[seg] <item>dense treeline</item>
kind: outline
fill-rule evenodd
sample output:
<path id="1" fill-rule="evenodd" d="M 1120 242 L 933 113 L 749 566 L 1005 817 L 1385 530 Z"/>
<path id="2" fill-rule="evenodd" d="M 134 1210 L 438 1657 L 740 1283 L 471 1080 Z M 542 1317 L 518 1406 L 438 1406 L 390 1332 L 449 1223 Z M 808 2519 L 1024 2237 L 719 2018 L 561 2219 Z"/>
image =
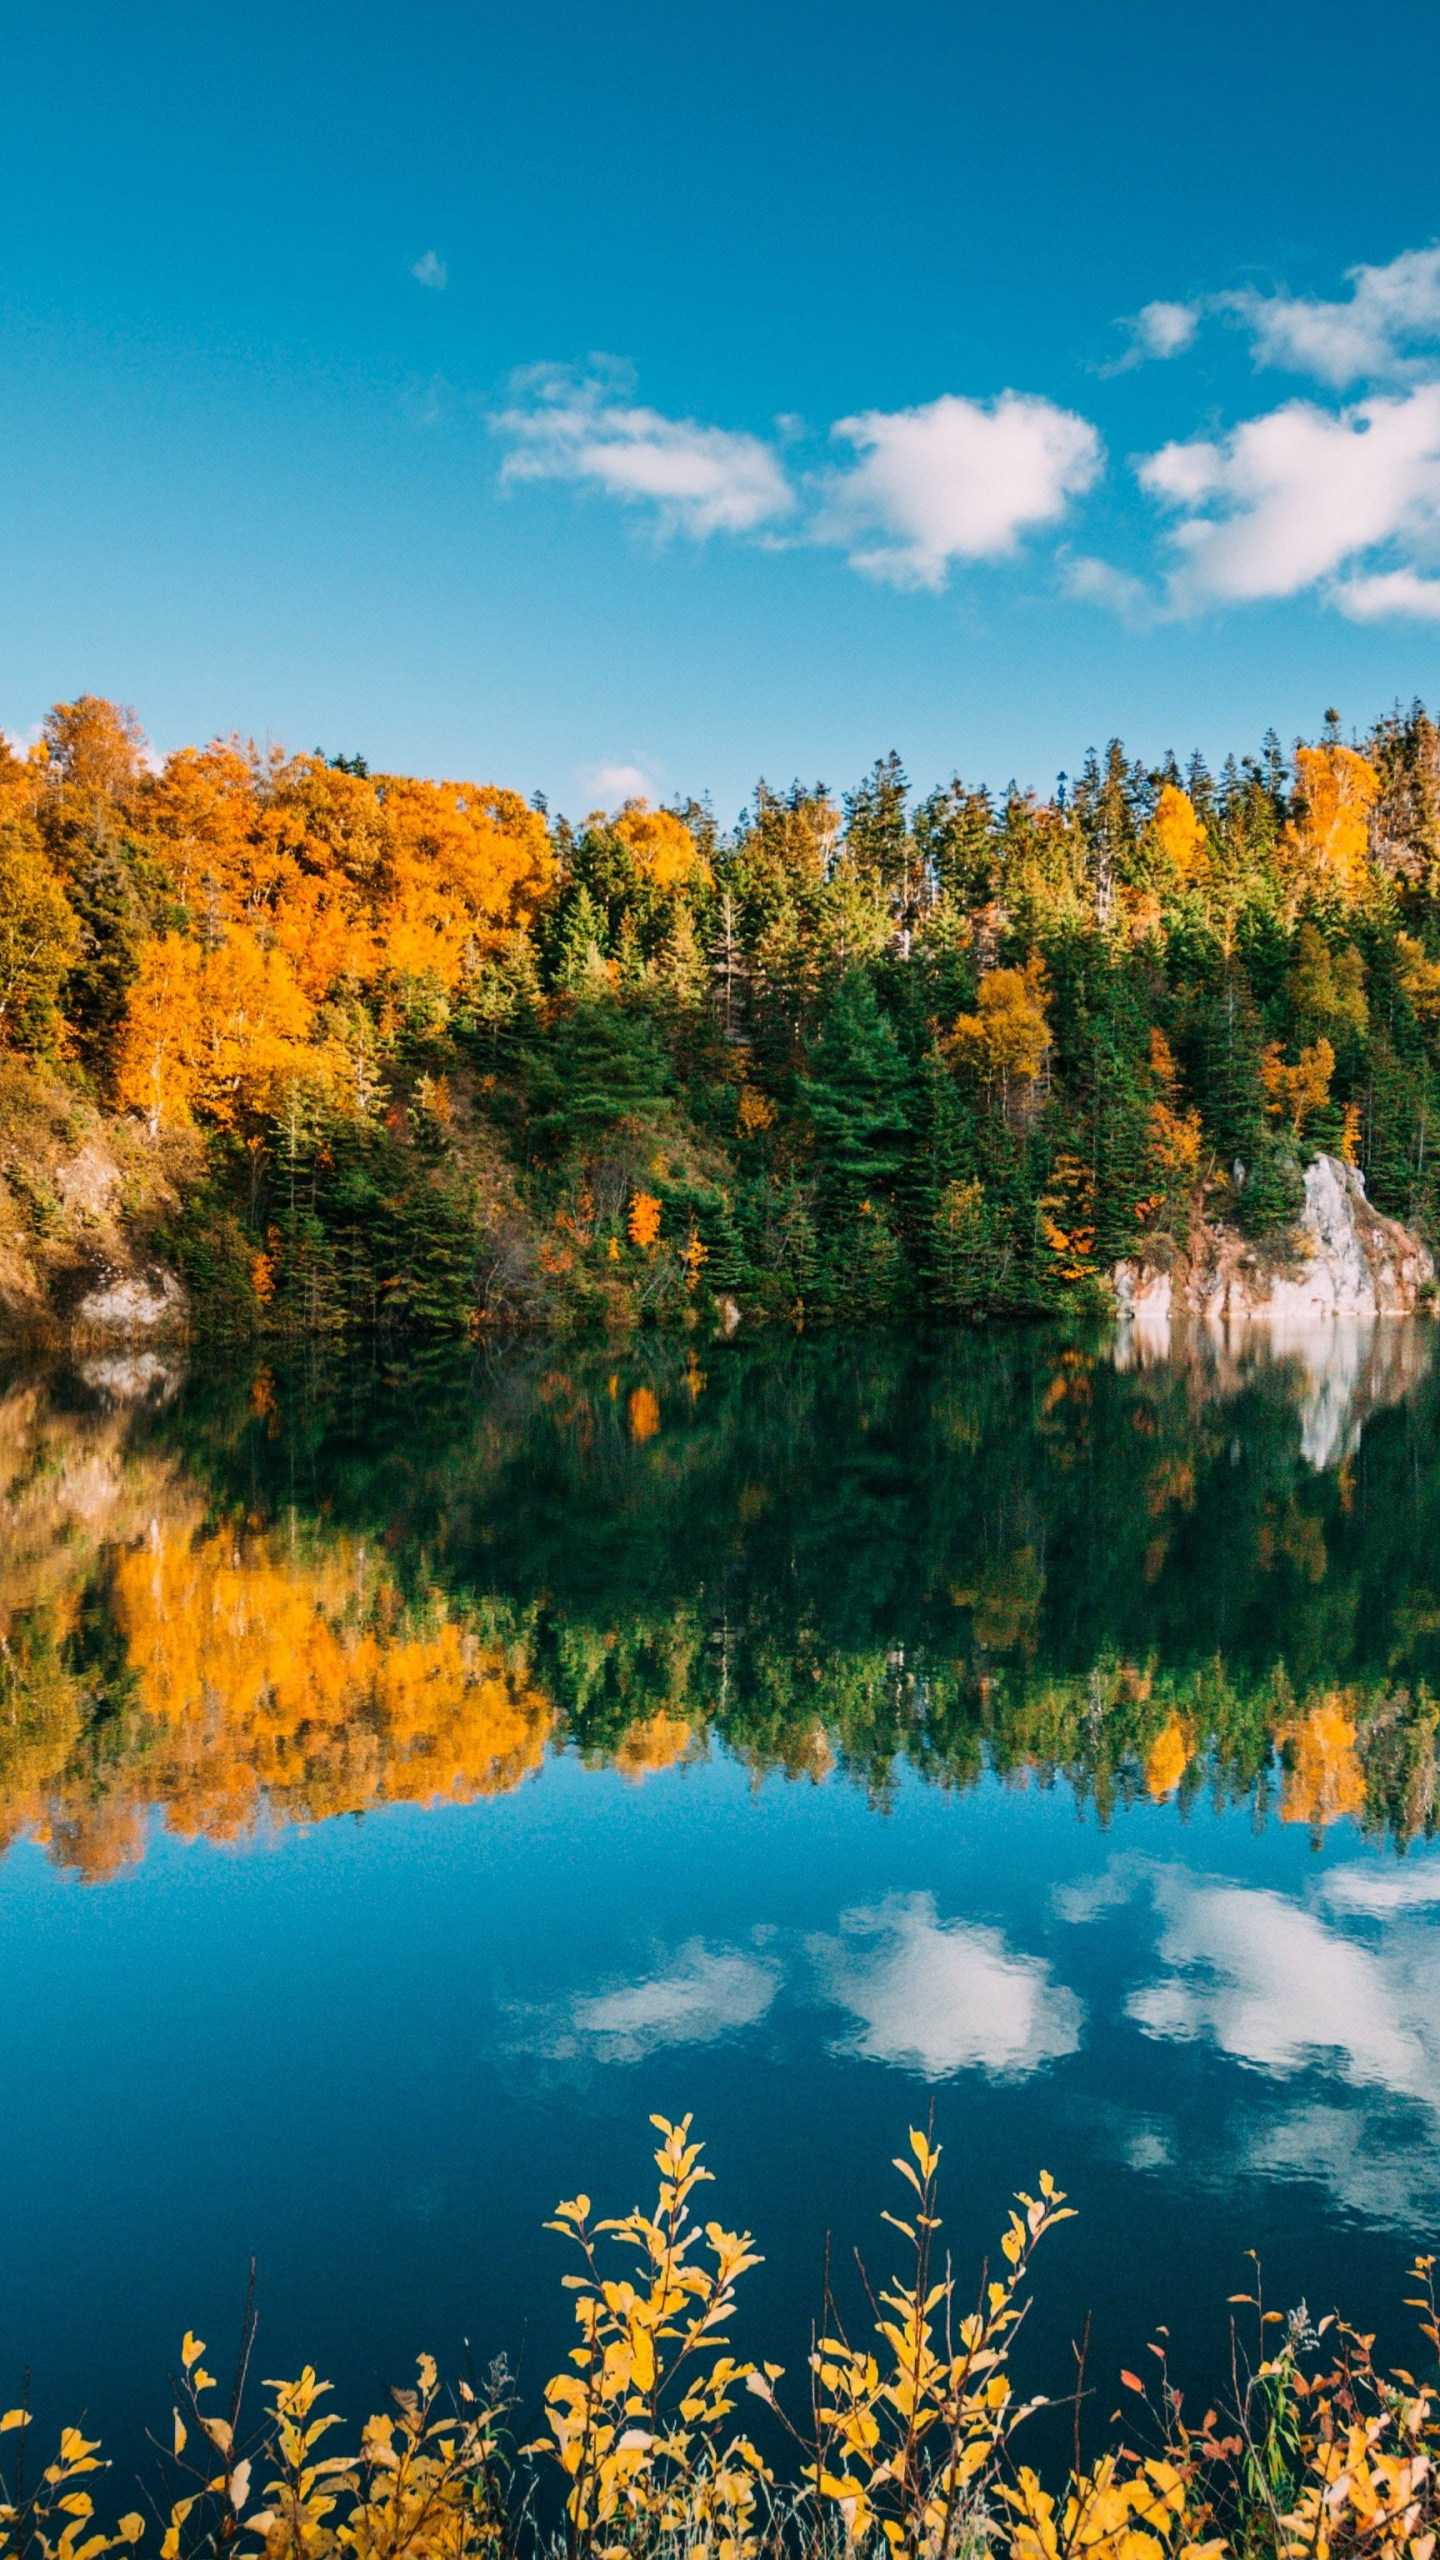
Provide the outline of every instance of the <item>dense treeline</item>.
<path id="1" fill-rule="evenodd" d="M 949 783 L 916 802 L 893 754 L 848 795 L 762 784 L 729 835 L 700 804 L 593 815 L 577 828 L 502 788 L 370 774 L 361 757 L 263 755 L 232 740 L 151 760 L 132 714 L 90 696 L 55 709 L 28 758 L 0 752 L 0 1033 L 11 1113 L 26 1076 L 55 1078 L 162 1148 L 188 1143 L 187 1176 L 153 1240 L 179 1262 L 209 1319 L 237 1328 L 707 1320 L 716 1294 L 760 1315 L 853 1318 L 1095 1303 L 1119 1254 L 1172 1255 L 1201 1207 L 1264 1239 L 1294 1220 L 1304 1159 L 1322 1147 L 1360 1164 L 1377 1207 L 1440 1234 L 1432 1129 L 1440 1096 L 1440 731 L 1419 705 L 1346 746 L 1332 714 L 1318 743 L 1207 768 L 1133 765 L 1117 742 L 1047 800 Z M 11 1213 L 42 1215 L 11 1149 Z"/>

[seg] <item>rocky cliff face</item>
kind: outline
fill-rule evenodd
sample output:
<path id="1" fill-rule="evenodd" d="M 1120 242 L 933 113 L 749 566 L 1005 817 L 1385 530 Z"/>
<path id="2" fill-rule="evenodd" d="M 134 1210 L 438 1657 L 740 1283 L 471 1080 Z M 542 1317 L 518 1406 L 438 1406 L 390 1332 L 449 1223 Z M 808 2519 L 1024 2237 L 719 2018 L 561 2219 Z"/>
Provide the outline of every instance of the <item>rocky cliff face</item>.
<path id="1" fill-rule="evenodd" d="M 1435 1262 L 1425 1245 L 1403 1225 L 1378 1213 L 1366 1199 L 1363 1178 L 1354 1167 L 1323 1154 L 1306 1170 L 1304 1204 L 1297 1228 L 1280 1248 L 1253 1244 L 1233 1229 L 1196 1219 L 1188 1251 L 1163 1268 L 1132 1260 L 1117 1264 L 1113 1274 L 1118 1313 L 1125 1321 L 1162 1325 L 1186 1316 L 1221 1326 L 1244 1320 L 1261 1320 L 1276 1335 L 1296 1335 L 1332 1319 L 1368 1324 L 1379 1318 L 1430 1311 L 1435 1293 Z"/>
<path id="2" fill-rule="evenodd" d="M 153 1250 L 155 1227 L 177 1206 L 181 1187 L 201 1170 L 198 1142 L 183 1135 L 157 1147 L 130 1121 L 107 1119 L 73 1092 L 13 1059 L 0 1058 L 0 1336 L 51 1347 L 143 1343 L 183 1333 L 188 1310 L 182 1286 Z"/>

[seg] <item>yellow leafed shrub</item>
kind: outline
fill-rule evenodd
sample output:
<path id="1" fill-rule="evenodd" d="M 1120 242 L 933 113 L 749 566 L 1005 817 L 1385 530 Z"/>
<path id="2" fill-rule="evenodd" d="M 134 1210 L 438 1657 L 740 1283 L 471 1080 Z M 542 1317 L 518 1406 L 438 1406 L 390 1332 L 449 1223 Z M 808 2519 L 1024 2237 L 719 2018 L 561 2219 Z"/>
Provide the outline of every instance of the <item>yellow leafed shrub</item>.
<path id="1" fill-rule="evenodd" d="M 689 2119 L 658 2118 L 656 2205 L 596 2220 L 585 2194 L 561 2203 L 549 2227 L 569 2243 L 576 2346 L 543 2390 L 544 2433 L 513 2454 L 507 2430 L 514 2392 L 502 2361 L 481 2395 L 466 2381 L 446 2395 L 431 2357 L 348 2444 L 314 2369 L 272 2384 L 260 2423 L 247 2429 L 242 2390 L 255 2330 L 252 2310 L 228 2407 L 187 2333 L 169 2439 L 181 2492 L 157 2512 L 159 2560 L 192 2560 L 233 2547 L 237 2560 L 492 2560 L 564 2552 L 569 2560 L 843 2560 L 1325 2560 L 1433 2560 L 1439 2514 L 1440 2385 L 1375 2368 L 1371 2340 L 1336 2320 L 1267 2311 L 1259 2294 L 1231 2297 L 1255 2315 L 1260 2349 L 1251 2362 L 1236 2339 L 1234 2406 L 1187 2423 L 1162 2350 L 1153 2391 L 1127 2370 L 1118 2377 L 1137 2405 L 1122 2440 L 1074 2463 L 1054 2486 L 1012 2452 L 1018 2430 L 1043 2401 L 1018 2397 L 1009 2367 L 1038 2243 L 1071 2213 L 1049 2175 L 1017 2197 L 999 2244 L 1002 2273 L 962 2297 L 936 2210 L 940 2148 L 916 2129 L 896 2166 L 908 2190 L 905 2214 L 883 2216 L 905 2244 L 904 2272 L 872 2294 L 871 2334 L 852 2342 L 827 2298 L 798 2411 L 787 2405 L 782 2365 L 737 2356 L 730 2335 L 741 2278 L 759 2262 L 749 2235 L 699 2217 L 696 2197 L 709 2179 Z M 112 2532 L 98 2522 L 90 2480 L 101 2469 L 98 2444 L 67 2427 L 52 2460 L 12 2491 L 0 2478 L 0 2560 L 87 2560 L 147 2541 L 147 2518 L 126 2511 Z M 1413 2266 L 1422 2336 L 1440 2349 L 1431 2258 Z M 0 2414 L 0 2454 L 31 2425 L 24 2405 Z M 557 2477 L 564 2529 L 550 2525 L 538 2461 Z M 747 2401 L 764 2446 L 738 2421 Z"/>

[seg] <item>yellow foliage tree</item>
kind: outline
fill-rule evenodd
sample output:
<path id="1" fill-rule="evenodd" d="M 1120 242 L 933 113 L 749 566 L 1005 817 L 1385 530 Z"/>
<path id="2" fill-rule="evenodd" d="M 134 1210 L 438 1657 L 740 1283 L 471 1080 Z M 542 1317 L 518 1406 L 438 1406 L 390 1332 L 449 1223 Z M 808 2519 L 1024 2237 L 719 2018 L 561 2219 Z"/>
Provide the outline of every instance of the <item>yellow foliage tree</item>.
<path id="1" fill-rule="evenodd" d="M 311 1555 L 266 1536 L 228 1530 L 202 1538 L 177 1525 L 121 1555 L 115 1585 L 117 1619 L 150 1733 L 140 1772 L 142 1784 L 166 1805 L 170 1827 L 222 1838 L 248 1827 L 263 1806 L 309 1820 L 382 1802 L 466 1800 L 507 1791 L 541 1763 L 553 1720 L 549 1704 L 524 1673 L 441 1610 L 415 1624 L 369 1552 L 341 1539 Z"/>
<path id="2" fill-rule="evenodd" d="M 1285 1064 L 1279 1043 L 1271 1043 L 1265 1050 L 1261 1064 L 1262 1081 L 1271 1115 L 1287 1118 L 1297 1137 L 1302 1133 L 1306 1121 L 1328 1104 L 1336 1056 L 1329 1041 L 1322 1036 L 1312 1045 L 1302 1048 L 1297 1064 Z"/>
<path id="3" fill-rule="evenodd" d="M 447 990 L 506 933 L 527 926 L 553 881 L 554 860 L 543 818 L 515 793 L 490 786 L 384 777 L 379 783 L 388 843 L 388 874 L 376 917 L 381 965 L 400 975 L 433 978 Z"/>
<path id="4" fill-rule="evenodd" d="M 1150 1111 L 1151 1141 L 1169 1191 L 1183 1188 L 1194 1177 L 1199 1165 L 1203 1131 L 1200 1114 L 1195 1108 L 1177 1109 L 1175 1103 L 1178 1075 L 1169 1043 L 1157 1025 L 1150 1032 L 1150 1067 L 1160 1089 Z"/>
<path id="5" fill-rule="evenodd" d="M 1045 1008 L 1046 982 L 1043 961 L 1033 956 L 1022 970 L 1001 967 L 984 973 L 979 982 L 977 1012 L 957 1016 L 951 1037 L 956 1055 L 974 1060 L 987 1084 L 997 1085 L 1006 1104 L 1014 1088 L 1031 1089 L 1040 1078 L 1049 1054 L 1051 1035 Z"/>
<path id="6" fill-rule="evenodd" d="M 63 1031 L 56 1003 L 66 973 L 79 954 L 79 924 L 48 859 L 37 829 L 24 821 L 0 822 L 0 1045 L 43 1047 Z"/>
<path id="7" fill-rule="evenodd" d="M 1169 783 L 1162 790 L 1154 813 L 1154 832 L 1162 853 L 1172 866 L 1180 886 L 1189 887 L 1207 876 L 1211 867 L 1207 832 L 1187 792 Z"/>
<path id="8" fill-rule="evenodd" d="M 309 1044 L 314 1013 L 283 950 L 264 946 L 252 931 L 236 924 L 215 949 L 171 931 L 147 945 L 139 979 L 130 996 L 117 1059 L 116 1099 L 144 1116 L 152 1134 L 162 1127 L 189 1125 L 198 1114 L 221 1126 L 232 1126 L 242 1110 L 269 1105 L 286 1078 L 313 1077 L 326 1058 Z"/>
<path id="9" fill-rule="evenodd" d="M 708 880 L 711 874 L 690 829 L 672 811 L 653 810 L 643 801 L 628 802 L 613 823 L 613 832 L 626 847 L 641 874 L 658 889 L 666 891 Z"/>
<path id="10" fill-rule="evenodd" d="M 119 813 L 137 798 L 145 766 L 143 733 L 133 711 L 97 696 L 82 695 L 73 703 L 56 703 L 43 724 L 44 796 L 57 839 L 93 843 L 112 835 Z"/>
<path id="11" fill-rule="evenodd" d="M 1395 937 L 1401 983 L 1411 1003 L 1423 1021 L 1432 1022 L 1440 1015 L 1440 961 L 1432 959 L 1418 939 L 1402 933 Z"/>
<path id="12" fill-rule="evenodd" d="M 628 1213 L 628 1232 L 631 1242 L 643 1250 L 652 1250 L 658 1241 L 662 1222 L 662 1205 L 658 1197 L 638 1188 L 633 1192 Z"/>
<path id="13" fill-rule="evenodd" d="M 1335 743 L 1296 749 L 1297 778 L 1304 805 L 1302 817 L 1286 826 L 1279 850 L 1282 867 L 1296 896 L 1308 890 L 1337 894 L 1346 905 L 1360 899 L 1370 881 L 1368 816 L 1381 790 L 1381 779 L 1374 767 L 1356 751 Z"/>
<path id="14" fill-rule="evenodd" d="M 147 792 L 144 815 L 145 837 L 164 864 L 182 902 L 197 914 L 238 915 L 265 895 L 256 878 L 260 811 L 254 767 L 235 740 L 180 750 L 169 758 Z"/>
<path id="15" fill-rule="evenodd" d="M 1177 1717 L 1172 1716 L 1152 1744 L 1146 1760 L 1145 1777 L 1147 1792 L 1157 1801 L 1173 1792 L 1183 1777 L 1192 1754 L 1184 1728 Z"/>

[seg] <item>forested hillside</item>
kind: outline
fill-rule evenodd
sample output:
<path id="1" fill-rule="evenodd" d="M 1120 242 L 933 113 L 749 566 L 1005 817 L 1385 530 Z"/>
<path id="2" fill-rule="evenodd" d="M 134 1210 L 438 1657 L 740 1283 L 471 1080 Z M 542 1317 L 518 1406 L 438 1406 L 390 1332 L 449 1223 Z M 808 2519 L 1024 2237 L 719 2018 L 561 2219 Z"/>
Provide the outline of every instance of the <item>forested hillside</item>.
<path id="1" fill-rule="evenodd" d="M 892 754 L 849 793 L 761 782 L 732 831 L 694 802 L 566 821 L 498 786 L 371 774 L 361 757 L 262 753 L 233 739 L 152 759 L 132 714 L 91 696 L 54 709 L 28 757 L 0 748 L 0 1256 L 86 1260 L 70 1162 L 104 1141 L 109 1187 L 135 1241 L 184 1273 L 198 1320 L 231 1329 L 704 1321 L 729 1297 L 748 1315 L 813 1321 L 1100 1304 L 1116 1257 L 1173 1255 L 1198 1207 L 1282 1248 L 1307 1156 L 1323 1147 L 1360 1165 L 1377 1207 L 1440 1235 L 1433 1135 L 1440 1096 L 1440 731 L 1419 705 L 1346 745 L 1335 716 L 1288 761 L 1276 740 L 1221 771 L 1131 764 L 1118 741 L 1048 798 L 951 782 L 917 801 Z"/>

